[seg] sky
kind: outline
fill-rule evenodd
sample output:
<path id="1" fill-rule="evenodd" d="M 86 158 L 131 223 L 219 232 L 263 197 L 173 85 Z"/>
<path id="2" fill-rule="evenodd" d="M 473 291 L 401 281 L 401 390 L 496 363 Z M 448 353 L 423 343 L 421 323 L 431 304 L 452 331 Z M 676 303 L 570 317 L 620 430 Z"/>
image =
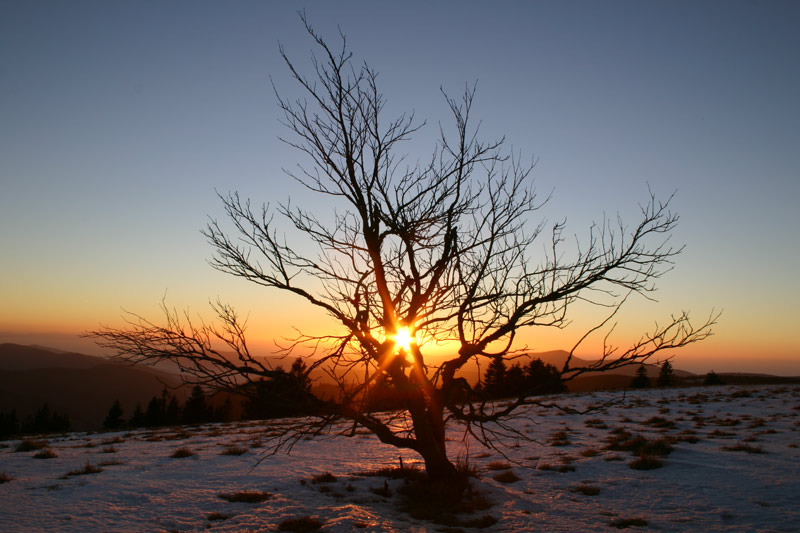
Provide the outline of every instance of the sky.
<path id="1" fill-rule="evenodd" d="M 312 45 L 296 13 L 301 8 L 322 36 L 335 42 L 340 27 L 358 58 L 376 68 L 390 114 L 412 111 L 428 125 L 408 148 L 410 161 L 428 157 L 439 124 L 449 118 L 440 88 L 453 95 L 477 81 L 475 108 L 485 138 L 505 137 L 509 147 L 535 161 L 536 190 L 553 198 L 541 212 L 550 222 L 566 218 L 569 232 L 584 236 L 591 221 L 618 215 L 632 224 L 650 189 L 663 199 L 676 191 L 671 207 L 681 216 L 671 242 L 687 246 L 651 301 L 639 297 L 628 304 L 617 332 L 629 339 L 686 309 L 700 322 L 715 309 L 723 312 L 713 338 L 675 353 L 674 366 L 691 371 L 755 371 L 800 376 L 800 280 L 800 211 L 795 207 L 800 195 L 800 5 L 796 2 L 685 1 L 531 2 L 86 2 L 0 2 L 0 341 L 45 345 L 96 353 L 93 342 L 76 336 L 101 324 L 119 325 L 124 310 L 158 319 L 160 301 L 193 314 L 207 314 L 209 299 L 228 301 L 249 317 L 249 334 L 264 348 L 309 321 L 324 328 L 323 317 L 299 301 L 248 284 L 210 268 L 211 249 L 199 232 L 210 219 L 224 216 L 217 192 L 237 191 L 258 203 L 296 200 L 313 209 L 329 207 L 299 190 L 283 172 L 303 159 L 277 138 L 284 133 L 270 79 L 287 98 L 298 94 L 278 53 L 279 42 L 296 63 L 306 69 Z M 533 350 L 569 349 L 585 327 L 603 317 L 577 308 L 573 325 L 564 332 L 533 332 L 527 342 Z"/>

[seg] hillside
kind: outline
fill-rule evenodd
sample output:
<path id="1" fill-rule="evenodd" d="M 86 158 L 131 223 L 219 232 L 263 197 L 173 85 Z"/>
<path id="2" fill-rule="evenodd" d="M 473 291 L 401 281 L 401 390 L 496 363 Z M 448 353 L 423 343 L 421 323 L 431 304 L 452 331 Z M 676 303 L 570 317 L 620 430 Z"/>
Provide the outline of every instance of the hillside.
<path id="1" fill-rule="evenodd" d="M 24 418 L 46 403 L 53 409 L 70 417 L 73 428 L 77 430 L 92 430 L 99 429 L 110 405 L 118 398 L 126 414 L 130 414 L 138 402 L 144 407 L 153 395 L 159 395 L 166 385 L 173 387 L 181 383 L 177 376 L 140 366 L 132 367 L 120 362 L 80 354 L 60 352 L 44 348 L 2 343 L 0 347 L 0 412 L 16 409 L 19 417 Z"/>
<path id="2" fill-rule="evenodd" d="M 795 431 L 799 413 L 786 407 L 798 404 L 800 388 L 783 386 L 749 387 L 726 386 L 701 389 L 659 389 L 629 392 L 622 403 L 620 393 L 571 394 L 558 399 L 567 412 L 525 405 L 511 427 L 520 437 L 509 437 L 499 451 L 464 440 L 463 428 L 453 423 L 448 429 L 449 456 L 461 458 L 480 474 L 470 484 L 489 508 L 475 506 L 458 515 L 464 522 L 482 520 L 480 528 L 463 527 L 463 531 L 613 532 L 634 524 L 628 531 L 703 532 L 744 531 L 796 531 L 800 518 L 800 435 Z M 349 431 L 349 424 L 336 425 L 337 437 L 299 441 L 290 454 L 265 455 L 268 439 L 293 424 L 284 420 L 133 430 L 113 433 L 50 435 L 47 442 L 54 455 L 47 459 L 36 459 L 37 451 L 14 452 L 20 441 L 0 442 L 0 526 L 0 531 L 276 531 L 282 522 L 311 516 L 322 525 L 321 531 L 461 531 L 411 515 L 403 499 L 407 481 L 397 476 L 400 459 L 411 476 L 423 461 L 414 452 L 382 444 L 373 435 Z M 623 428 L 640 441 L 660 446 L 659 468 L 636 470 L 637 454 L 621 442 L 619 429 Z M 175 454 L 179 450 L 189 450 L 189 456 Z"/>

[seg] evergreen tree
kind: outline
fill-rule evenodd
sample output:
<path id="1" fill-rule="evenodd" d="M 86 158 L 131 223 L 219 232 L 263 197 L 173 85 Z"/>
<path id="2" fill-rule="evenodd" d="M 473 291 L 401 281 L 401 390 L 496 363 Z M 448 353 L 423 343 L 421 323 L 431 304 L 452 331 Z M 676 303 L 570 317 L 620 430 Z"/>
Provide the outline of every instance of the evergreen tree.
<path id="1" fill-rule="evenodd" d="M 106 417 L 103 423 L 103 429 L 112 430 L 120 428 L 123 424 L 123 411 L 119 401 L 117 398 L 110 408 Z"/>
<path id="2" fill-rule="evenodd" d="M 525 367 L 526 389 L 526 394 L 543 394 L 558 393 L 566 391 L 566 387 L 563 382 L 559 370 L 554 366 L 541 360 L 539 357 L 530 361 Z"/>
<path id="3" fill-rule="evenodd" d="M 660 387 L 667 387 L 673 385 L 674 377 L 672 364 L 669 360 L 665 360 L 660 368 L 657 384 Z"/>
<path id="4" fill-rule="evenodd" d="M 521 364 L 516 363 L 507 370 L 505 377 L 505 387 L 504 396 L 518 396 L 525 393 L 526 385 L 526 379 L 524 371 L 520 365 Z"/>
<path id="5" fill-rule="evenodd" d="M 288 416 L 295 416 L 314 413 L 311 406 L 315 401 L 311 392 L 311 383 L 307 373 L 307 368 L 302 358 L 296 358 L 288 373 L 282 369 L 277 369 L 277 374 L 270 379 L 263 379 L 255 383 L 248 392 L 248 398 L 244 406 L 246 418 L 261 419 Z M 367 400 L 377 402 L 372 405 L 377 410 L 391 409 L 389 398 L 375 396 Z M 372 390 L 372 394 L 380 394 L 381 386 L 386 384 L 376 383 Z"/>
<path id="6" fill-rule="evenodd" d="M 725 383 L 714 371 L 710 371 L 706 376 L 704 380 L 704 385 L 721 385 Z"/>
<path id="7" fill-rule="evenodd" d="M 145 417 L 140 404 L 137 404 L 131 417 L 128 422 L 128 425 L 132 427 L 143 427 L 145 424 Z"/>
<path id="8" fill-rule="evenodd" d="M 167 403 L 165 411 L 165 419 L 164 423 L 167 425 L 175 425 L 180 424 L 182 416 L 182 410 L 180 405 L 176 397 L 172 395 Z"/>
<path id="9" fill-rule="evenodd" d="M 40 433 L 63 432 L 69 431 L 71 424 L 68 416 L 51 410 L 48 404 L 44 403 L 33 416 L 28 416 L 23 423 L 21 429 L 22 433 Z"/>
<path id="10" fill-rule="evenodd" d="M 647 371 L 645 365 L 640 365 L 636 372 L 636 377 L 632 381 L 630 385 L 631 388 L 641 389 L 642 388 L 646 388 L 650 386 L 650 380 L 647 375 Z"/>
<path id="11" fill-rule="evenodd" d="M 0 411 L 0 438 L 2 438 L 18 434 L 20 431 L 20 427 L 17 415 L 16 410 L 12 409 L 8 414 Z"/>
<path id="12" fill-rule="evenodd" d="M 165 406 L 162 398 L 153 396 L 148 404 L 147 408 L 144 415 L 144 425 L 148 427 L 154 427 L 164 425 L 165 415 Z"/>
<path id="13" fill-rule="evenodd" d="M 195 385 L 192 389 L 190 397 L 187 400 L 184 407 L 182 420 L 184 424 L 200 424 L 210 421 L 210 410 L 207 404 L 205 393 L 199 385 Z"/>
<path id="14" fill-rule="evenodd" d="M 507 371 L 505 363 L 502 357 L 495 357 L 488 366 L 485 373 L 483 383 L 483 388 L 485 395 L 489 398 L 497 398 L 503 396 L 506 391 L 504 390 L 505 386 L 506 376 Z"/>
<path id="15" fill-rule="evenodd" d="M 224 402 L 220 405 L 214 409 L 213 420 L 217 422 L 230 422 L 233 418 L 233 405 L 230 396 L 226 396 Z"/>

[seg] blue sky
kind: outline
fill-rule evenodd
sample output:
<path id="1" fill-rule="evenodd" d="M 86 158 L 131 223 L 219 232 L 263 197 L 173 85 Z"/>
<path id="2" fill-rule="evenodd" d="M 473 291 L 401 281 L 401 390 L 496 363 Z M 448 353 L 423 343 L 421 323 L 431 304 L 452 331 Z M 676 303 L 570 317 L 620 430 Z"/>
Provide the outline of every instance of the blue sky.
<path id="1" fill-rule="evenodd" d="M 251 330 L 277 338 L 306 318 L 308 309 L 211 270 L 207 263 L 211 252 L 199 232 L 209 217 L 223 214 L 215 191 L 238 190 L 258 201 L 279 202 L 290 196 L 314 204 L 281 173 L 301 159 L 277 139 L 283 132 L 269 78 L 286 97 L 297 92 L 279 58 L 279 41 L 298 65 L 307 66 L 311 45 L 296 14 L 303 7 L 315 28 L 333 42 L 340 26 L 357 56 L 376 68 L 391 112 L 413 111 L 429 124 L 408 148 L 410 161 L 427 157 L 439 123 L 448 119 L 440 88 L 457 95 L 467 83 L 479 83 L 475 110 L 486 138 L 505 136 L 510 147 L 538 160 L 535 173 L 539 191 L 554 197 L 541 213 L 551 220 L 567 217 L 569 231 L 581 235 L 592 220 L 619 213 L 632 223 L 649 187 L 662 197 L 678 190 L 673 206 L 682 219 L 673 239 L 687 245 L 674 270 L 660 282 L 659 303 L 636 301 L 628 317 L 635 328 L 686 308 L 705 316 L 712 308 L 725 309 L 716 337 L 679 355 L 678 366 L 700 371 L 716 368 L 800 373 L 798 246 L 800 175 L 800 4 L 793 2 L 207 2 L 7 2 L 0 4 L 0 288 L 0 340 L 72 339 L 75 333 L 117 320 L 123 308 L 152 316 L 165 293 L 169 304 L 201 313 L 208 298 L 220 297 L 251 313 Z"/>

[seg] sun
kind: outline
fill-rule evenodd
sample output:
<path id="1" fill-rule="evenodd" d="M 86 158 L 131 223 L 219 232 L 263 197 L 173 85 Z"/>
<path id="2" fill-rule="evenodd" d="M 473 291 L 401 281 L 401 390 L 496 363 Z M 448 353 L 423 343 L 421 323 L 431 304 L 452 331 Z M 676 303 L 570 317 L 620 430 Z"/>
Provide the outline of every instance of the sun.
<path id="1" fill-rule="evenodd" d="M 411 344 L 415 342 L 414 336 L 411 333 L 409 327 L 399 327 L 394 337 L 394 341 L 397 348 L 405 351 L 409 352 L 411 348 Z"/>

